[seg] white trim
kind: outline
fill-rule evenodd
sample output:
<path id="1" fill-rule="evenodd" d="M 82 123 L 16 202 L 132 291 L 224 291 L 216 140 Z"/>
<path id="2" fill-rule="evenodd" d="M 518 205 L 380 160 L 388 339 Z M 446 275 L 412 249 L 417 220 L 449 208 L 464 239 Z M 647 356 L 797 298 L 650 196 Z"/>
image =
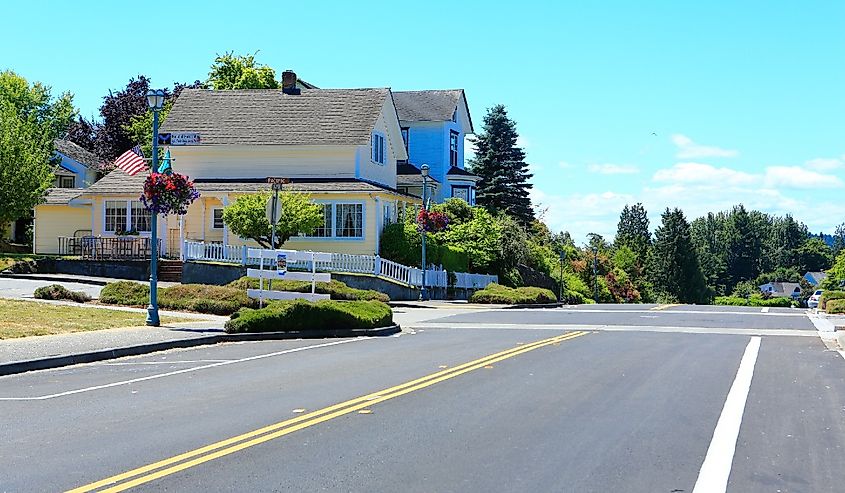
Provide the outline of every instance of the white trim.
<path id="1" fill-rule="evenodd" d="M 313 236 L 297 236 L 291 237 L 288 241 L 352 241 L 365 241 L 367 234 L 367 201 L 363 200 L 321 200 L 317 199 L 312 201 L 317 204 L 332 204 L 331 235 L 323 237 Z M 358 237 L 337 236 L 337 205 L 362 205 L 362 236 Z"/>
<path id="2" fill-rule="evenodd" d="M 388 160 L 387 157 L 388 146 L 387 145 L 388 142 L 385 133 L 378 130 L 373 130 L 371 135 L 370 152 L 370 159 L 373 164 L 376 164 L 381 166 L 385 166 Z M 382 161 L 378 161 L 374 159 L 375 143 L 376 137 L 380 137 L 382 142 L 381 143 L 382 147 L 381 152 Z"/>
<path id="3" fill-rule="evenodd" d="M 224 207 L 212 207 L 211 209 L 210 222 L 210 229 L 215 230 L 223 230 L 225 226 L 225 222 L 222 227 L 216 227 L 215 224 L 215 219 L 214 214 L 217 210 L 221 211 L 221 223 L 222 221 L 222 212 L 224 209 Z"/>

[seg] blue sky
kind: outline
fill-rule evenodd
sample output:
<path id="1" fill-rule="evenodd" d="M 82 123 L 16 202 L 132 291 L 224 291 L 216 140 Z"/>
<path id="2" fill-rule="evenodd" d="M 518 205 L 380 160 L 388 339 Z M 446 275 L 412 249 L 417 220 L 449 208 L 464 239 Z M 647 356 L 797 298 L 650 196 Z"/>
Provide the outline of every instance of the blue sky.
<path id="1" fill-rule="evenodd" d="M 647 1 L 561 2 L 383 2 L 198 2 L 148 3 L 161 7 L 154 30 L 144 24 L 154 14 L 141 3 L 47 2 L 38 13 L 22 2 L 5 6 L 0 66 L 72 93 L 84 116 L 95 115 L 104 93 L 123 87 L 130 77 L 145 73 L 158 86 L 204 78 L 217 52 L 258 53 L 258 59 L 278 70 L 293 68 L 301 77 L 322 87 L 465 88 L 477 128 L 488 106 L 504 103 L 515 120 L 535 176 L 535 200 L 553 230 L 569 230 L 578 242 L 590 231 L 612 236 L 623 205 L 643 201 L 655 226 L 662 208 L 680 206 L 690 218 L 737 203 L 778 214 L 791 213 L 817 233 L 845 221 L 845 68 L 845 1 L 780 2 L 711 0 L 706 2 Z"/>

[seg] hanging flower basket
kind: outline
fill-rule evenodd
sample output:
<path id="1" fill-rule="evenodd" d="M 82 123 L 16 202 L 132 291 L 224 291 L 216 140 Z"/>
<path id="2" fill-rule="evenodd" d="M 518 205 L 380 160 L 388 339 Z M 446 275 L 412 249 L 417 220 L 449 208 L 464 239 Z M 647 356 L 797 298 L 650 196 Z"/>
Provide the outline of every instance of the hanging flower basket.
<path id="1" fill-rule="evenodd" d="M 173 214 L 182 215 L 186 213 L 189 205 L 200 196 L 192 181 L 185 176 L 177 173 L 168 174 L 162 173 L 152 173 L 146 179 L 144 185 L 144 193 L 140 198 L 146 209 L 155 214 Z"/>
<path id="2" fill-rule="evenodd" d="M 448 227 L 449 219 L 445 214 L 434 211 L 427 211 L 426 209 L 422 209 L 417 216 L 417 226 L 419 231 L 424 231 L 430 233 L 434 233 L 443 231 Z"/>

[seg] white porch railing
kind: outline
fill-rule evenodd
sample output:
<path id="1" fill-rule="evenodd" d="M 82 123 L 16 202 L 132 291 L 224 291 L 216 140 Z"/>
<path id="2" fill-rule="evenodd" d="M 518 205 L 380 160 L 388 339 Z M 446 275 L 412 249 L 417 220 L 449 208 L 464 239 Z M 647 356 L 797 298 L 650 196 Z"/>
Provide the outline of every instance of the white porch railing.
<path id="1" fill-rule="evenodd" d="M 406 266 L 377 256 L 331 253 L 331 261 L 315 261 L 314 271 L 323 272 L 340 272 L 372 274 L 413 286 L 422 286 L 422 269 Z M 254 266 L 259 265 L 260 258 L 250 256 L 249 247 L 186 241 L 183 247 L 185 260 L 211 261 Z M 493 282 L 498 282 L 498 277 L 494 275 L 461 273 L 455 273 L 456 279 L 454 287 L 462 289 L 480 289 Z M 446 288 L 448 284 L 448 273 L 444 270 L 431 269 L 426 271 L 426 286 L 434 288 Z M 288 262 L 289 267 L 311 270 L 310 262 L 304 261 Z"/>

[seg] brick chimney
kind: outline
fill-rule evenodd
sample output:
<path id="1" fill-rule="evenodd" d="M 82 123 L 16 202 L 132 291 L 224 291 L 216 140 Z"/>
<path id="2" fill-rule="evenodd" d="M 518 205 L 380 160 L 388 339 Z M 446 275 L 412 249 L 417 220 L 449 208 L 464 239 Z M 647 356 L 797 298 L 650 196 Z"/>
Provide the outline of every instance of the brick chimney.
<path id="1" fill-rule="evenodd" d="M 300 90 L 296 87 L 297 79 L 296 73 L 291 70 L 285 70 L 282 74 L 282 88 L 284 93 L 294 95 L 300 94 Z"/>

